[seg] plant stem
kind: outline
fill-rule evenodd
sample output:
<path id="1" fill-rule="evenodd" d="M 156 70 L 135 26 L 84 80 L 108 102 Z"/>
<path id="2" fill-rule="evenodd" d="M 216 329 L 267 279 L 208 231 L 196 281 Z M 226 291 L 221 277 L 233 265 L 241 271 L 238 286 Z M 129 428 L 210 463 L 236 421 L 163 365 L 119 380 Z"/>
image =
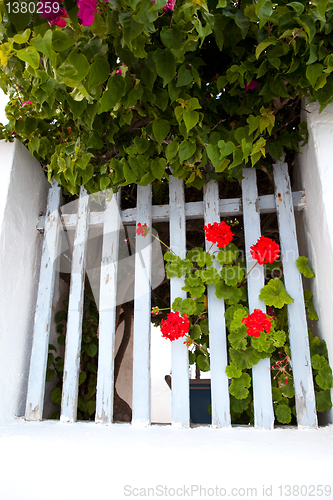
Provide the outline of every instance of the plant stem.
<path id="1" fill-rule="evenodd" d="M 178 257 L 172 249 L 156 236 L 149 230 L 149 233 L 157 240 L 161 243 L 167 248 L 177 257 Z"/>

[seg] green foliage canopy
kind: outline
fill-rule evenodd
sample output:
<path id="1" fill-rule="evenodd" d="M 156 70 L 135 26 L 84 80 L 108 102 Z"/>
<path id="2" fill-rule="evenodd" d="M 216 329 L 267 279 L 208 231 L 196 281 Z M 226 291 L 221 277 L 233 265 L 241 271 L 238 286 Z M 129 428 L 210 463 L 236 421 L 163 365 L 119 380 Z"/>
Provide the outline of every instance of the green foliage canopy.
<path id="1" fill-rule="evenodd" d="M 144 185 L 172 174 L 201 189 L 209 162 L 215 168 L 209 175 L 216 179 L 226 176 L 230 179 L 240 178 L 243 167 L 281 158 L 284 150 L 296 150 L 302 137 L 298 124 L 300 98 L 305 95 L 312 101 L 318 100 L 322 109 L 333 100 L 333 57 L 332 52 L 333 2 L 326 0 L 305 1 L 235 0 L 177 0 L 174 10 L 162 10 L 166 0 L 118 0 L 98 0 L 94 23 L 89 26 L 81 26 L 74 1 L 64 0 L 69 16 L 65 28 L 52 25 L 38 14 L 8 13 L 8 2 L 0 2 L 0 86 L 12 96 L 6 110 L 10 123 L 0 130 L 0 137 L 10 140 L 15 136 L 25 143 L 47 171 L 49 179 L 53 176 L 70 194 L 77 194 L 80 184 L 92 192 L 133 183 Z"/>

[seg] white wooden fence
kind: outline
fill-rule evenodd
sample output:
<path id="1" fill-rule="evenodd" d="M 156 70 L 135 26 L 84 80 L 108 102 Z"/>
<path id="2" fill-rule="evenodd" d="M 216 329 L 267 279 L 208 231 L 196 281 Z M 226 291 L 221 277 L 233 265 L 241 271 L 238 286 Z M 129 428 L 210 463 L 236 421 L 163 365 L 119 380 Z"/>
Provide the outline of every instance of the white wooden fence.
<path id="1" fill-rule="evenodd" d="M 42 258 L 25 417 L 26 420 L 41 420 L 42 418 L 55 271 L 55 259 L 60 224 L 75 230 L 65 355 L 64 373 L 61 412 L 61 421 L 72 422 L 76 420 L 86 253 L 89 226 L 103 226 L 103 243 L 100 288 L 99 350 L 97 388 L 96 422 L 111 423 L 113 414 L 115 337 L 117 280 L 117 262 L 120 224 L 133 225 L 138 221 L 151 227 L 153 222 L 170 221 L 170 246 L 177 255 L 184 257 L 186 250 L 186 220 L 204 218 L 205 224 L 219 222 L 221 217 L 243 215 L 244 219 L 246 256 L 250 255 L 249 249 L 260 236 L 260 213 L 277 212 L 285 286 L 295 301 L 287 306 L 298 426 L 303 427 L 316 427 L 317 421 L 302 283 L 294 260 L 298 257 L 294 210 L 303 209 L 303 192 L 292 193 L 286 163 L 278 162 L 274 167 L 275 195 L 258 196 L 255 169 L 245 169 L 242 183 L 243 199 L 220 200 L 216 182 L 212 181 L 205 185 L 203 202 L 185 203 L 183 181 L 172 177 L 169 186 L 169 205 L 152 206 L 151 186 L 137 188 L 137 208 L 119 211 L 120 198 L 118 193 L 109 201 L 104 212 L 90 213 L 85 189 L 81 188 L 77 214 L 59 216 L 60 188 L 54 184 L 50 190 L 44 226 L 45 236 Z M 139 236 L 136 240 L 133 370 L 132 424 L 150 425 L 150 339 L 151 317 L 151 246 Z M 216 298 L 213 284 L 208 289 L 208 304 L 211 370 L 212 427 L 230 427 L 229 381 L 224 369 L 228 363 L 224 300 Z M 172 343 L 172 424 L 176 427 L 190 427 L 188 351 L 180 338 Z M 255 427 L 273 429 L 274 419 L 271 384 L 270 359 L 263 359 L 253 369 L 253 386 Z M 261 266 L 261 278 L 255 280 L 250 273 L 247 283 L 250 313 L 256 308 L 266 309 L 258 297 L 264 282 L 263 266 Z M 183 278 L 171 278 L 171 303 L 177 297 L 186 298 Z M 253 266 L 252 259 L 247 257 L 247 270 Z M 288 252 L 292 252 L 294 259 L 288 259 Z"/>

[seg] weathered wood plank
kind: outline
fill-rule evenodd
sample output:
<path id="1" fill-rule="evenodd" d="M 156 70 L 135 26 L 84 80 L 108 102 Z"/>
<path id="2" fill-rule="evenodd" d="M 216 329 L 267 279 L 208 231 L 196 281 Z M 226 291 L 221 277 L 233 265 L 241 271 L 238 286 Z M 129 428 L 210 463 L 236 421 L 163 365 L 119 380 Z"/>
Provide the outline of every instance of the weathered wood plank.
<path id="1" fill-rule="evenodd" d="M 225 369 L 228 363 L 227 356 L 227 345 L 225 315 L 225 305 L 223 299 L 218 299 L 215 294 L 215 285 L 207 285 L 208 309 L 209 336 L 210 348 L 211 394 L 212 420 L 212 427 L 230 427 L 231 423 L 230 414 L 229 385 L 229 381 Z M 219 198 L 218 185 L 215 181 L 211 180 L 204 187 L 204 221 L 205 225 L 220 221 L 219 208 Z M 207 252 L 212 244 L 205 239 L 206 250 Z M 219 250 L 215 244 L 209 253 Z M 215 267 L 219 272 L 221 267 L 215 260 Z"/>
<path id="2" fill-rule="evenodd" d="M 256 262 L 252 257 L 250 251 L 250 247 L 255 244 L 261 235 L 260 220 L 260 216 L 258 208 L 258 194 L 256 180 L 256 169 L 244 168 L 243 173 L 244 178 L 242 182 L 243 215 L 247 272 L 250 271 Z M 274 415 L 272 399 L 271 377 L 270 366 L 270 358 L 259 360 L 259 363 L 252 368 L 252 378 L 254 407 L 255 427 L 260 428 L 272 429 L 274 424 Z M 258 264 L 247 277 L 247 282 L 249 302 L 249 310 L 251 314 L 255 308 L 266 312 L 266 306 L 259 298 L 261 288 L 265 285 L 264 270 L 264 266 Z"/>
<path id="3" fill-rule="evenodd" d="M 78 388 L 81 345 L 84 292 L 85 272 L 89 215 L 89 197 L 83 185 L 80 190 L 80 196 L 78 204 L 77 221 L 72 259 L 70 290 L 68 312 L 66 341 L 63 380 L 63 388 L 60 420 L 64 422 L 72 422 L 76 420 L 77 412 Z"/>
<path id="4" fill-rule="evenodd" d="M 280 243 L 285 287 L 290 296 L 294 299 L 294 303 L 288 304 L 288 315 L 292 370 L 295 394 L 298 427 L 317 427 L 317 419 L 312 373 L 307 324 L 301 275 L 296 267 L 296 260 L 299 256 L 293 207 L 291 196 L 291 189 L 287 163 L 277 162 L 274 166 L 275 198 L 280 236 Z"/>
<path id="5" fill-rule="evenodd" d="M 133 369 L 132 425 L 143 426 L 150 425 L 151 421 L 150 361 L 151 314 L 151 278 L 152 256 L 152 237 L 149 233 L 145 238 L 142 236 L 136 236 L 135 272 L 134 293 Z M 147 186 L 138 186 L 137 191 L 137 218 L 136 222 L 146 223 L 148 227 L 152 228 L 152 191 L 151 184 Z"/>
<path id="6" fill-rule="evenodd" d="M 119 232 L 121 227 L 120 206 L 120 191 L 113 195 L 111 200 L 106 202 L 104 222 L 100 286 L 99 315 L 99 343 L 97 384 L 96 407 L 95 422 L 108 423 L 112 422 L 113 416 L 114 382 L 114 364 L 115 342 L 116 316 L 117 294 L 117 280 L 118 264 L 119 242 Z"/>
<path id="7" fill-rule="evenodd" d="M 242 204 L 239 198 L 219 200 L 220 217 L 235 216 L 242 214 Z M 189 202 L 185 204 L 185 214 L 187 220 L 194 220 L 203 217 L 203 202 Z M 170 205 L 154 205 L 152 208 L 152 218 L 153 222 L 168 222 L 170 215 Z M 259 210 L 261 214 L 268 213 L 273 213 L 276 211 L 274 195 L 259 196 Z M 122 211 L 122 224 L 127 225 L 135 224 L 136 219 L 136 208 L 131 208 Z M 292 192 L 294 210 L 299 211 L 305 207 L 305 199 L 303 191 Z M 102 227 L 104 220 L 104 212 L 91 212 L 89 224 L 95 227 Z M 68 230 L 74 230 L 76 226 L 76 214 L 66 214 L 62 216 L 63 223 Z M 44 217 L 40 217 L 38 222 L 37 229 L 44 230 Z"/>
<path id="8" fill-rule="evenodd" d="M 52 186 L 49 191 L 48 196 L 47 209 L 45 219 L 45 231 L 42 252 L 41 264 L 36 308 L 34 332 L 30 365 L 25 417 L 26 420 L 42 420 L 48 350 L 55 279 L 55 261 L 57 254 L 59 240 L 60 214 L 59 209 L 61 190 L 57 183 L 53 181 Z"/>
<path id="9" fill-rule="evenodd" d="M 188 352 L 182 338 L 172 342 L 171 348 L 172 358 L 172 425 L 176 427 L 188 427 L 190 420 L 189 391 L 189 369 Z M 180 258 L 185 258 L 186 254 L 186 229 L 185 206 L 184 188 L 183 181 L 175 177 L 171 177 L 169 183 L 170 219 L 170 247 Z M 172 306 L 173 301 L 178 297 L 185 299 L 188 294 L 182 288 L 185 284 L 185 278 L 174 278 L 170 279 L 170 301 Z"/>

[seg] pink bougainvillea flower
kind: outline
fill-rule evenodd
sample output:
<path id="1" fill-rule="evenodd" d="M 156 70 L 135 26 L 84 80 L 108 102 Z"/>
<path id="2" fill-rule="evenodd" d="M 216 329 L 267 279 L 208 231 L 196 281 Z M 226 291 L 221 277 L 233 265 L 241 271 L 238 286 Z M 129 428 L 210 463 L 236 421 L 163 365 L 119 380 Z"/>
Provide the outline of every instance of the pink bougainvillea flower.
<path id="1" fill-rule="evenodd" d="M 163 11 L 167 11 L 169 8 L 169 10 L 173 11 L 175 6 L 176 0 L 168 0 L 166 4 L 163 8 Z"/>
<path id="2" fill-rule="evenodd" d="M 55 24 L 60 27 L 66 27 L 66 21 L 62 18 L 68 18 L 66 10 L 61 6 L 59 1 L 57 0 L 50 1 L 46 0 L 41 0 L 39 3 L 43 4 L 39 8 L 39 12 L 41 12 L 41 16 L 48 19 L 50 26 Z"/>
<path id="3" fill-rule="evenodd" d="M 263 313 L 260 309 L 254 309 L 254 312 L 247 317 L 242 319 L 242 323 L 247 326 L 247 335 L 250 336 L 259 337 L 263 330 L 264 329 L 268 334 L 271 329 L 271 321 L 269 320 L 267 315 Z"/>
<path id="4" fill-rule="evenodd" d="M 271 239 L 264 236 L 261 236 L 258 240 L 256 244 L 250 247 L 250 252 L 253 259 L 257 260 L 260 265 L 264 263 L 273 263 L 279 257 L 280 247 L 276 242 Z"/>
<path id="5" fill-rule="evenodd" d="M 122 74 L 122 72 L 120 68 L 116 70 L 115 73 L 121 76 Z"/>
<path id="6" fill-rule="evenodd" d="M 234 235 L 231 231 L 230 226 L 223 221 L 219 223 L 215 222 L 213 225 L 209 224 L 203 228 L 206 233 L 206 240 L 217 244 L 217 247 L 222 248 L 228 245 L 231 241 Z"/>
<path id="7" fill-rule="evenodd" d="M 66 26 L 67 23 L 65 19 L 63 18 L 68 18 L 67 12 L 65 10 L 64 14 L 61 15 L 63 16 L 53 19 L 54 20 L 49 20 L 49 24 L 52 25 L 54 24 L 61 28 Z"/>
<path id="8" fill-rule="evenodd" d="M 257 87 L 258 86 L 258 82 L 256 80 L 252 80 L 249 84 L 246 81 L 245 88 L 245 92 L 248 92 L 246 91 L 251 90 Z"/>
<path id="9" fill-rule="evenodd" d="M 178 311 L 176 312 L 170 312 L 167 316 L 166 320 L 161 319 L 161 329 L 162 337 L 169 339 L 171 341 L 176 340 L 181 337 L 183 337 L 188 333 L 189 329 L 189 320 L 187 315 L 185 313 L 183 318 L 180 316 Z"/>
<path id="10" fill-rule="evenodd" d="M 25 105 L 25 104 L 29 104 L 32 105 L 32 103 L 30 99 L 26 102 L 23 102 L 21 105 L 21 107 Z"/>
<path id="11" fill-rule="evenodd" d="M 146 237 L 149 232 L 150 228 L 147 227 L 146 222 L 143 226 L 140 222 L 137 225 L 136 233 L 139 237 L 140 236 Z"/>
<path id="12" fill-rule="evenodd" d="M 81 20 L 83 26 L 89 26 L 94 22 L 95 14 L 96 13 L 100 13 L 96 8 L 97 4 L 97 0 L 78 0 L 77 4 L 79 9 L 78 16 Z"/>

